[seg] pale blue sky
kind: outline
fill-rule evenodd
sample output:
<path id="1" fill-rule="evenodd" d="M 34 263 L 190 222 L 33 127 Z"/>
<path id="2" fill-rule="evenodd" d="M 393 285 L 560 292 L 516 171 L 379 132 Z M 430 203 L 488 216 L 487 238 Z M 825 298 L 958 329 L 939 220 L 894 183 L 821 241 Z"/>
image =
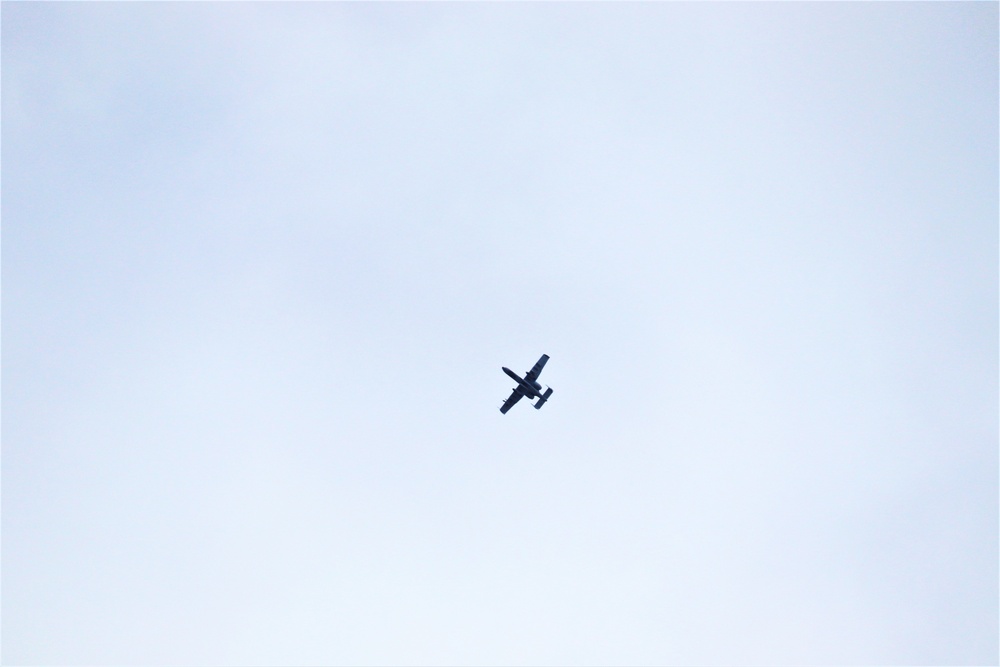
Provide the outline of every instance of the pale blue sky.
<path id="1" fill-rule="evenodd" d="M 553 4 L 6 3 L 2 5 L 3 310 L 2 657 L 4 664 L 981 664 L 998 662 L 998 3 Z M 544 409 L 496 410 L 512 386 L 499 367 L 527 370 L 542 352 L 552 357 L 541 379 L 556 391 Z"/>

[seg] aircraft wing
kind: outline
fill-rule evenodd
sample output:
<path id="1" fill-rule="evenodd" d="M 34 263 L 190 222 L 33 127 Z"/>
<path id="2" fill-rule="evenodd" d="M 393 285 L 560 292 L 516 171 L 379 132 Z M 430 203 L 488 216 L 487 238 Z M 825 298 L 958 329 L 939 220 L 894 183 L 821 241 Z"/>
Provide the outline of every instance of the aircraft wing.
<path id="1" fill-rule="evenodd" d="M 526 375 L 525 378 L 529 383 L 537 379 L 549 358 L 549 355 L 543 354 L 538 361 Z"/>
<path id="2" fill-rule="evenodd" d="M 520 392 L 515 389 L 510 396 L 504 403 L 500 408 L 501 413 L 506 414 L 509 409 L 519 401 L 522 396 Z"/>

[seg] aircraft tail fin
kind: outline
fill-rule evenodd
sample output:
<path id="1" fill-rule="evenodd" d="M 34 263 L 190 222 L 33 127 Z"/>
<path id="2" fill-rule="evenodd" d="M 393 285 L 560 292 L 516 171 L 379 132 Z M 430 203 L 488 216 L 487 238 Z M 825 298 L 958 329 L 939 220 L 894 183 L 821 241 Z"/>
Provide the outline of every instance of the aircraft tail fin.
<path id="1" fill-rule="evenodd" d="M 548 388 L 546 391 L 538 400 L 534 405 L 535 409 L 540 409 L 552 394 L 554 389 Z"/>

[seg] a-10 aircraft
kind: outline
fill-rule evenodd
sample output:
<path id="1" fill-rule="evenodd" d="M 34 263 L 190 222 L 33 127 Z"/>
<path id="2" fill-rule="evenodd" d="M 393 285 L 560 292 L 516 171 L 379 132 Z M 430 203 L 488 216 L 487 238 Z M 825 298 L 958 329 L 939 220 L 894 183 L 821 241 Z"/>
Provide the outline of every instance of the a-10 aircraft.
<path id="1" fill-rule="evenodd" d="M 541 385 L 537 380 L 549 357 L 543 354 L 535 365 L 522 378 L 506 367 L 502 367 L 503 371 L 518 383 L 510 396 L 500 408 L 500 412 L 504 414 L 525 395 L 530 399 L 539 398 L 533 406 L 539 410 L 554 392 L 550 387 L 543 393 L 541 389 Z"/>

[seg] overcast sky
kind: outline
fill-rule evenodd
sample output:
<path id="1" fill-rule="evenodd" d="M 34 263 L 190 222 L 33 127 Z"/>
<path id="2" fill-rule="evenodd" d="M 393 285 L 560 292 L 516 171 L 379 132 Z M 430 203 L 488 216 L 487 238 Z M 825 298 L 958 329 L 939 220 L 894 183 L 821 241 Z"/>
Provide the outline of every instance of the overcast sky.
<path id="1" fill-rule="evenodd" d="M 2 4 L 2 650 L 5 664 L 996 664 L 998 643 L 998 3 L 576 4 L 117 4 Z M 496 410 L 512 389 L 500 366 L 526 371 L 543 352 L 552 356 L 540 380 L 556 390 L 542 411 L 523 401 L 504 416 Z"/>

